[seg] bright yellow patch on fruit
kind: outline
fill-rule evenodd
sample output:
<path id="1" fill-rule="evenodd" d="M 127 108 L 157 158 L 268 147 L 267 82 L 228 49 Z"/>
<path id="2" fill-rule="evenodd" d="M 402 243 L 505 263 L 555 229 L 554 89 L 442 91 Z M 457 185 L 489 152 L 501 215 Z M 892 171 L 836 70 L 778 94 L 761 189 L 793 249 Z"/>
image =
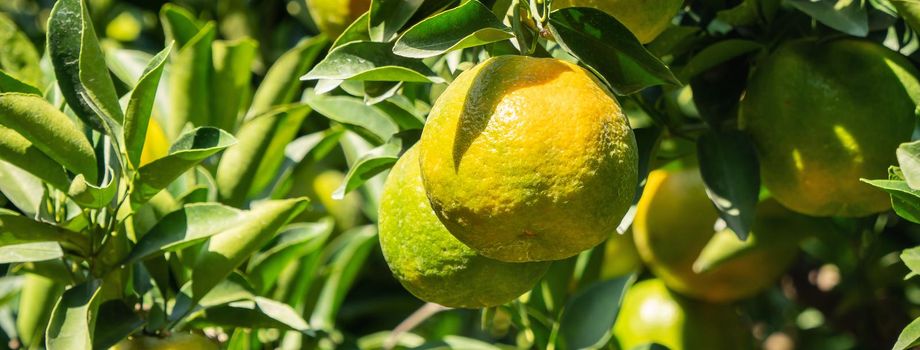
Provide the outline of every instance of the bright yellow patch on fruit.
<path id="1" fill-rule="evenodd" d="M 909 141 L 916 121 L 915 111 L 920 94 L 920 85 L 914 65 L 900 54 L 878 44 L 858 39 L 840 39 L 827 41 L 801 40 L 785 44 L 757 65 L 741 105 L 740 124 L 752 137 L 760 158 L 763 184 L 781 204 L 795 211 L 814 216 L 859 217 L 886 210 L 891 206 L 888 194 L 860 181 L 860 178 L 876 179 L 887 178 L 887 168 L 897 163 L 895 151 L 900 143 Z"/>
<path id="2" fill-rule="evenodd" d="M 655 39 L 659 34 L 665 30 L 681 6 L 684 0 L 555 0 L 552 8 L 559 9 L 570 7 L 589 7 L 598 9 L 612 16 L 622 23 L 643 43 L 648 43 Z"/>
<path id="3" fill-rule="evenodd" d="M 510 262 L 557 260 L 569 257 L 603 242 L 615 228 L 631 204 L 637 181 L 637 159 L 635 138 L 617 101 L 588 71 L 561 60 L 515 56 L 499 56 L 488 60 L 461 74 L 439 97 L 432 109 L 420 142 L 421 173 L 432 205 L 440 219 L 455 237 L 487 257 Z"/>

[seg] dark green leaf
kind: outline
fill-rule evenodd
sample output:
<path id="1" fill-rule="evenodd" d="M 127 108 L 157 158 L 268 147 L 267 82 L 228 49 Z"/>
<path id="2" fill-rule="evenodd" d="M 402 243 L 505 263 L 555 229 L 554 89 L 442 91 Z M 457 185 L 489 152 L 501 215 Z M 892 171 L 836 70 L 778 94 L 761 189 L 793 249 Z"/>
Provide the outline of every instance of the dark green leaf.
<path id="1" fill-rule="evenodd" d="M 41 91 L 37 88 L 22 81 L 21 81 L 2 70 L 0 70 L 0 92 L 15 92 L 38 95 L 41 96 Z"/>
<path id="2" fill-rule="evenodd" d="M 470 0 L 457 7 L 431 17 L 415 25 L 402 34 L 393 47 L 393 52 L 400 56 L 416 58 L 423 58 L 436 56 L 447 52 L 509 39 L 514 37 L 510 28 L 504 25 L 489 9 L 476 0 Z"/>
<path id="3" fill-rule="evenodd" d="M 373 149 L 369 152 L 361 156 L 350 168 L 343 183 L 336 189 L 332 196 L 336 200 L 340 200 L 344 199 L 345 195 L 363 185 L 366 181 L 380 173 L 392 167 L 396 162 L 402 149 L 402 140 L 398 137 L 393 137 L 385 144 Z"/>
<path id="4" fill-rule="evenodd" d="M 299 94 L 301 83 L 299 77 L 306 73 L 312 66 L 316 58 L 328 42 L 324 35 L 300 41 L 296 46 L 281 56 L 271 67 L 266 74 L 265 78 L 256 91 L 253 100 L 248 116 L 251 118 L 265 113 L 274 107 L 292 102 Z"/>
<path id="5" fill-rule="evenodd" d="M 309 95 L 306 101 L 316 112 L 330 119 L 343 124 L 349 127 L 372 143 L 379 145 L 390 139 L 392 135 L 398 132 L 398 126 L 385 114 L 374 106 L 368 106 L 361 100 L 353 97 L 341 96 Z"/>
<path id="6" fill-rule="evenodd" d="M 690 79 L 690 83 L 693 99 L 692 103 L 700 115 L 712 129 L 722 130 L 725 124 L 730 124 L 737 119 L 739 104 L 743 93 L 747 85 L 747 78 L 750 67 L 746 56 L 738 56 L 706 70 Z"/>
<path id="7" fill-rule="evenodd" d="M 909 324 L 903 329 L 896 342 L 892 350 L 905 350 L 917 345 L 920 345 L 920 318 L 917 318 Z"/>
<path id="8" fill-rule="evenodd" d="M 640 199 L 647 181 L 648 175 L 651 170 L 651 164 L 654 159 L 661 141 L 662 129 L 654 126 L 642 128 L 634 129 L 638 152 L 638 180 L 636 193 L 633 201 L 633 205 L 621 221 L 617 228 L 618 233 L 625 233 L 631 225 L 635 217 L 636 209 L 635 207 Z"/>
<path id="9" fill-rule="evenodd" d="M 786 3 L 809 15 L 818 21 L 832 28 L 848 34 L 861 37 L 865 37 L 868 33 L 869 29 L 868 24 L 868 15 L 862 1 L 840 2 L 836 0 L 786 0 Z M 838 4 L 845 4 L 845 6 L 838 8 Z"/>
<path id="10" fill-rule="evenodd" d="M 142 203 L 149 199 L 181 175 L 205 159 L 236 143 L 235 139 L 229 134 L 222 130 L 208 127 L 203 127 L 191 131 L 178 139 L 172 146 L 168 155 L 143 166 L 139 170 L 139 176 L 135 184 L 134 203 Z"/>
<path id="11" fill-rule="evenodd" d="M 46 345 L 49 350 L 91 349 L 93 346 L 92 335 L 94 331 L 99 291 L 101 290 L 99 280 L 91 280 L 75 286 L 65 292 L 55 307 L 48 326 Z"/>
<path id="12" fill-rule="evenodd" d="M 392 40 L 400 29 L 409 21 L 425 0 L 372 0 L 368 14 L 369 23 L 367 26 L 371 41 L 383 42 Z"/>
<path id="13" fill-rule="evenodd" d="M 632 274 L 620 278 L 596 282 L 571 298 L 566 305 L 559 327 L 559 336 L 567 349 L 579 349 L 600 347 L 609 339 L 624 293 L 634 280 Z"/>
<path id="14" fill-rule="evenodd" d="M 393 53 L 393 43 L 361 42 L 351 42 L 340 46 L 330 51 L 324 60 L 320 62 L 309 72 L 300 79 L 305 80 L 331 79 L 335 80 L 380 81 L 396 81 L 441 83 L 445 81 L 436 74 L 422 62 L 417 60 L 398 56 Z"/>
<path id="15" fill-rule="evenodd" d="M 889 0 L 890 3 L 895 6 L 899 15 L 904 18 L 910 27 L 916 32 L 920 32 L 920 1 L 916 0 Z"/>
<path id="16" fill-rule="evenodd" d="M 665 84 L 681 85 L 679 81 L 661 61 L 646 50 L 635 36 L 621 23 L 611 16 L 599 10 L 591 8 L 565 8 L 551 13 L 549 29 L 565 51 L 574 56 L 598 73 L 616 93 L 623 95 L 631 94 L 650 86 Z"/>
<path id="17" fill-rule="evenodd" d="M 140 167 L 140 160 L 147 132 L 150 117 L 153 111 L 154 102 L 166 59 L 171 51 L 173 45 L 168 45 L 167 47 L 151 59 L 131 93 L 125 113 L 124 134 L 125 145 L 129 159 L 135 168 Z"/>
<path id="18" fill-rule="evenodd" d="M 754 219 L 755 210 L 760 189 L 760 183 L 759 164 L 754 147 L 746 135 L 738 131 L 720 132 L 710 131 L 700 136 L 697 144 L 701 175 L 706 185 L 706 192 L 719 211 L 719 215 L 742 241 L 746 239 Z"/>
<path id="19" fill-rule="evenodd" d="M 762 48 L 762 45 L 754 41 L 738 39 L 730 39 L 721 41 L 707 47 L 692 57 L 688 63 L 684 66 L 679 75 L 682 81 L 686 82 L 697 75 L 736 57 L 743 55 Z"/>
<path id="20" fill-rule="evenodd" d="M 230 132 L 235 130 L 242 107 L 250 92 L 251 78 L 251 68 L 258 49 L 258 43 L 250 38 L 229 42 L 218 40 L 213 43 L 213 58 L 214 70 L 211 78 L 212 82 L 213 94 L 216 98 L 211 99 L 212 107 L 211 125 Z"/>
<path id="21" fill-rule="evenodd" d="M 901 144 L 896 151 L 898 161 L 905 180 L 912 189 L 920 190 L 920 141 L 915 141 L 913 142 Z"/>
<path id="22" fill-rule="evenodd" d="M 62 93 L 68 104 L 86 124 L 101 132 L 105 132 L 113 123 L 120 124 L 124 119 L 120 105 L 90 18 L 88 10 L 82 0 L 59 0 L 52 9 L 48 23 L 47 46 Z"/>
<path id="23" fill-rule="evenodd" d="M 68 117 L 39 96 L 27 94 L 13 93 L 0 93 L 0 124 L 18 132 L 42 152 L 69 170 L 77 174 L 82 174 L 94 184 L 97 180 L 97 168 L 96 157 L 92 147 L 84 135 Z"/>
<path id="24" fill-rule="evenodd" d="M 112 300 L 102 303 L 99 307 L 96 326 L 93 335 L 93 349 L 108 349 L 135 332 L 140 330 L 144 326 L 145 322 L 135 311 L 121 300 Z"/>
<path id="25" fill-rule="evenodd" d="M 177 211 L 171 213 L 162 218 L 149 232 L 145 233 L 126 259 L 125 265 L 168 251 L 174 251 L 199 242 L 207 238 L 236 226 L 247 217 L 245 212 L 229 207 L 214 203 L 202 203 L 200 204 L 190 204 Z"/>
<path id="26" fill-rule="evenodd" d="M 861 181 L 882 189 L 891 194 L 892 206 L 896 213 L 903 218 L 912 222 L 920 224 L 920 190 L 913 189 L 908 185 L 906 181 L 900 180 L 873 180 L 861 179 Z"/>

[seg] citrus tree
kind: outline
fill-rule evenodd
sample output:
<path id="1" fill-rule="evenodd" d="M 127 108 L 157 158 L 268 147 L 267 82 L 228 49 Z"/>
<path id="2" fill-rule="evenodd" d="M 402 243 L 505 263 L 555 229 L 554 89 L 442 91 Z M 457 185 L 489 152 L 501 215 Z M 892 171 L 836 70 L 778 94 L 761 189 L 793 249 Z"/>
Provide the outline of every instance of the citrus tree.
<path id="1" fill-rule="evenodd" d="M 0 4 L 0 264 L 0 337 L 9 348 L 90 349 L 721 349 L 908 349 L 920 344 L 920 300 L 920 143 L 917 120 L 920 86 L 917 58 L 920 3 L 910 0 L 238 0 L 204 1 L 16 0 Z"/>

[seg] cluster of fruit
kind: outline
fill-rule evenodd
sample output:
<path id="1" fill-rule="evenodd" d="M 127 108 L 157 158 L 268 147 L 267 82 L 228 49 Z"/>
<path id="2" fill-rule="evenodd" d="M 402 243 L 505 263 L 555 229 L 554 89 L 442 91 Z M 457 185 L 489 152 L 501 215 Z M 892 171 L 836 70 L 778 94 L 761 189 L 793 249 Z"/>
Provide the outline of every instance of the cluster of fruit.
<path id="1" fill-rule="evenodd" d="M 389 175 L 379 210 L 380 239 L 384 255 L 396 278 L 418 298 L 447 306 L 475 308 L 503 304 L 532 289 L 552 261 L 566 258 L 604 242 L 629 248 L 617 248 L 605 259 L 628 261 L 631 249 L 656 278 L 637 283 L 627 292 L 614 333 L 623 349 L 656 341 L 673 349 L 748 349 L 749 335 L 729 303 L 752 296 L 774 283 L 794 259 L 801 239 L 830 228 L 820 217 L 861 217 L 889 209 L 888 195 L 860 182 L 860 178 L 882 178 L 895 159 L 895 148 L 911 138 L 920 88 L 915 70 L 905 57 L 880 45 L 860 39 L 802 40 L 785 43 L 759 62 L 741 102 L 739 124 L 756 146 L 767 196 L 758 204 L 749 238 L 740 242 L 729 229 L 716 229 L 718 218 L 693 159 L 650 173 L 630 234 L 610 237 L 632 202 L 638 177 L 635 138 L 614 96 L 586 70 L 561 60 L 510 56 L 494 57 L 461 74 L 438 99 L 431 112 L 420 141 L 399 160 Z M 694 264 L 705 250 L 740 252 L 713 267 Z"/>

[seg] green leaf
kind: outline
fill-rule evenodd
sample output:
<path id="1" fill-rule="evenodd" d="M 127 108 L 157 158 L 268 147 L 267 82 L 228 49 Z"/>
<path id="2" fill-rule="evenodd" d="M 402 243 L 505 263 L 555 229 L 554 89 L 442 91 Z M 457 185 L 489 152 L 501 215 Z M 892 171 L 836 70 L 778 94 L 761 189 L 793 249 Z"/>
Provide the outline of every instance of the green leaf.
<path id="1" fill-rule="evenodd" d="M 313 65 L 315 60 L 323 48 L 327 45 L 328 41 L 325 36 L 318 36 L 308 39 L 302 40 L 293 48 L 281 56 L 271 67 L 266 74 L 265 78 L 256 91 L 248 114 L 249 118 L 264 114 L 274 107 L 290 103 L 299 96 L 301 84 L 299 77 L 306 73 Z"/>
<path id="2" fill-rule="evenodd" d="M 651 167 L 652 161 L 654 160 L 662 138 L 662 129 L 654 126 L 651 127 L 637 128 L 633 130 L 635 135 L 638 152 L 638 181 L 634 199 L 631 207 L 621 221 L 617 228 L 617 232 L 621 234 L 628 230 L 635 218 L 636 208 L 644 190 Z"/>
<path id="3" fill-rule="evenodd" d="M 369 39 L 379 42 L 384 42 L 392 40 L 398 32 L 412 17 L 425 0 L 372 0 L 370 6 L 368 13 L 368 24 L 364 27 L 368 29 Z"/>
<path id="4" fill-rule="evenodd" d="M 277 107 L 259 116 L 246 120 L 237 133 L 238 143 L 228 149 L 222 157 L 217 170 L 217 183 L 221 201 L 231 206 L 242 206 L 249 195 L 257 194 L 267 187 L 276 174 L 284 159 L 284 149 L 295 137 L 303 121 L 311 111 L 307 105 L 295 104 Z"/>
<path id="5" fill-rule="evenodd" d="M 402 140 L 398 137 L 393 137 L 385 144 L 373 149 L 359 158 L 349 169 L 344 181 L 332 194 L 332 198 L 336 200 L 340 200 L 344 199 L 345 195 L 363 185 L 366 181 L 380 173 L 392 167 L 396 162 L 402 149 Z"/>
<path id="6" fill-rule="evenodd" d="M 71 184 L 63 167 L 40 150 L 26 138 L 13 130 L 0 125 L 0 158 L 13 166 L 20 171 L 24 171 L 60 190 L 67 190 Z M 0 181 L 1 186 L 13 186 L 13 182 Z M 0 180 L 3 180 L 4 176 L 0 175 Z M 40 181 L 37 187 L 41 188 Z M 39 196 L 42 191 L 38 191 Z"/>
<path id="7" fill-rule="evenodd" d="M 720 132 L 710 131 L 700 136 L 697 143 L 701 175 L 706 185 L 706 192 L 718 210 L 720 216 L 741 240 L 745 240 L 749 233 L 754 219 L 755 209 L 758 199 L 760 188 L 759 164 L 754 147 L 746 135 L 738 131 Z"/>
<path id="8" fill-rule="evenodd" d="M 920 344 L 920 317 L 914 320 L 903 329 L 896 342 L 892 350 L 905 350 Z"/>
<path id="9" fill-rule="evenodd" d="M 37 95 L 42 95 L 41 91 L 37 88 L 14 77 L 10 75 L 6 72 L 0 69 L 0 92 L 16 92 Z"/>
<path id="10" fill-rule="evenodd" d="M 45 329 L 51 316 L 53 308 L 64 292 L 64 285 L 50 278 L 40 275 L 26 272 L 22 278 L 22 282 L 19 299 L 18 315 L 16 319 L 16 328 L 21 342 L 29 349 L 42 347 Z"/>
<path id="11" fill-rule="evenodd" d="M 257 53 L 258 43 L 252 39 L 247 38 L 229 42 L 220 40 L 213 42 L 213 60 L 214 68 L 211 85 L 213 89 L 213 95 L 220 98 L 211 99 L 212 107 L 211 125 L 230 132 L 235 130 L 242 107 L 249 94 L 251 82 L 251 68 Z"/>
<path id="12" fill-rule="evenodd" d="M 203 127 L 191 131 L 180 137 L 172 146 L 168 155 L 143 166 L 138 171 L 139 175 L 135 183 L 135 189 L 133 196 L 135 204 L 147 201 L 181 175 L 205 159 L 236 143 L 235 139 L 225 131 L 215 128 Z"/>
<path id="13" fill-rule="evenodd" d="M 339 248 L 331 260 L 328 267 L 328 276 L 317 299 L 316 306 L 310 318 L 310 323 L 315 329 L 328 330 L 334 329 L 335 319 L 347 293 L 365 262 L 371 250 L 377 242 L 377 232 L 375 226 L 368 225 L 354 228 L 343 233 L 337 240 Z"/>
<path id="14" fill-rule="evenodd" d="M 109 349 L 117 343 L 143 328 L 145 320 L 122 300 L 111 300 L 103 303 L 99 306 L 96 326 L 92 337 L 93 341 L 93 349 Z"/>
<path id="15" fill-rule="evenodd" d="M 102 208 L 113 202 L 118 191 L 117 181 L 114 177 L 114 171 L 108 167 L 109 176 L 106 185 L 98 186 L 88 183 L 82 174 L 76 176 L 67 191 L 67 195 L 76 203 L 85 208 L 90 208 L 97 209 Z"/>
<path id="16" fill-rule="evenodd" d="M 28 262 L 42 261 L 60 258 L 63 256 L 63 252 L 59 244 L 55 242 L 35 242 L 31 243 L 25 243 L 9 245 L 0 247 L 0 264 Z"/>
<path id="17" fill-rule="evenodd" d="M 184 44 L 179 40 L 180 48 L 173 55 L 170 66 L 169 73 L 171 111 L 168 124 L 164 126 L 169 136 L 178 135 L 185 127 L 188 122 L 194 127 L 207 126 L 211 125 L 211 103 L 212 95 L 211 72 L 213 68 L 212 59 L 212 43 L 216 35 L 216 29 L 214 23 L 207 23 L 197 34 Z"/>
<path id="18" fill-rule="evenodd" d="M 390 139 L 398 131 L 398 126 L 384 113 L 376 107 L 366 105 L 361 99 L 345 96 L 331 96 L 311 94 L 307 96 L 306 101 L 316 112 L 332 120 L 343 124 L 351 129 L 372 143 L 379 145 Z"/>
<path id="19" fill-rule="evenodd" d="M 901 144 L 896 151 L 898 161 L 905 180 L 912 189 L 920 190 L 920 141 L 915 141 L 913 142 Z"/>
<path id="20" fill-rule="evenodd" d="M 559 325 L 559 336 L 567 349 L 575 349 L 594 348 L 602 346 L 610 337 L 619 308 L 626 290 L 635 280 L 635 276 L 629 275 L 619 278 L 597 282 L 587 287 L 582 291 L 571 298 L 566 305 Z"/>
<path id="21" fill-rule="evenodd" d="M 900 258 L 911 271 L 912 273 L 916 274 L 920 274 L 920 246 L 912 248 L 906 249 L 901 253 Z"/>
<path id="22" fill-rule="evenodd" d="M 4 246 L 28 243 L 32 243 L 49 241 L 58 242 L 66 246 L 77 250 L 78 252 L 85 253 L 89 252 L 90 243 L 87 236 L 52 225 L 27 218 L 5 209 L 0 209 L 0 246 Z"/>
<path id="23" fill-rule="evenodd" d="M 171 3 L 167 3 L 160 9 L 160 19 L 168 41 L 176 41 L 179 47 L 182 47 L 189 43 L 200 31 L 202 27 L 191 12 L 180 6 Z"/>
<path id="24" fill-rule="evenodd" d="M 261 202 L 247 214 L 247 220 L 241 222 L 230 229 L 213 236 L 197 258 L 192 273 L 192 300 L 200 299 L 253 253 L 274 237 L 278 230 L 306 208 L 308 201 L 304 198 L 297 199 L 270 201 Z"/>
<path id="25" fill-rule="evenodd" d="M 174 251 L 192 245 L 221 232 L 225 231 L 237 225 L 246 218 L 247 212 L 215 203 L 197 203 L 188 205 L 163 217 L 156 225 L 143 235 L 126 259 L 125 266 L 167 251 Z"/>
<path id="26" fill-rule="evenodd" d="M 334 221 L 330 218 L 326 218 L 316 223 L 304 223 L 287 226 L 278 236 L 276 244 L 266 251 L 253 256 L 250 261 L 247 275 L 252 279 L 260 295 L 264 295 L 273 286 L 284 269 L 298 259 L 321 249 L 333 231 Z"/>
<path id="27" fill-rule="evenodd" d="M 104 57 L 95 34 L 89 12 L 82 0 L 58 0 L 52 9 L 48 23 L 47 46 L 61 91 L 68 104 L 84 123 L 101 132 L 105 131 L 115 124 L 121 124 L 124 118 Z"/>
<path id="28" fill-rule="evenodd" d="M 96 157 L 92 147 L 84 135 L 68 117 L 39 96 L 19 93 L 0 93 L 0 124 L 14 130 L 30 141 L 35 147 L 55 161 L 74 173 L 81 174 L 94 183 L 98 180 Z"/>
<path id="29" fill-rule="evenodd" d="M 46 346 L 50 350 L 93 349 L 92 335 L 94 331 L 99 291 L 101 290 L 99 280 L 92 280 L 75 286 L 65 292 L 54 308 L 47 330 Z"/>
<path id="30" fill-rule="evenodd" d="M 150 60 L 130 94 L 125 114 L 124 133 L 124 139 L 129 159 L 135 168 L 140 167 L 140 160 L 143 149 L 150 117 L 153 111 L 153 107 L 166 59 L 173 48 L 171 44 Z"/>
<path id="31" fill-rule="evenodd" d="M 28 172 L 2 160 L 3 156 L 0 153 L 0 192 L 17 208 L 29 217 L 38 217 L 39 209 L 46 191 L 41 180 Z M 0 134 L 0 139 L 3 139 L 2 134 Z"/>
<path id="32" fill-rule="evenodd" d="M 406 57 L 419 58 L 433 57 L 450 51 L 484 45 L 490 43 L 509 39 L 514 37 L 510 27 L 506 26 L 493 14 L 491 10 L 476 0 L 470 0 L 455 8 L 443 12 L 429 18 L 413 26 L 400 36 L 392 49 L 395 54 Z"/>
<path id="33" fill-rule="evenodd" d="M 344 44 L 356 41 L 372 41 L 369 32 L 369 19 L 370 15 L 369 12 L 365 12 L 347 27 L 339 37 L 335 39 L 331 47 L 332 50 Z"/>
<path id="34" fill-rule="evenodd" d="M 351 42 L 340 46 L 330 51 L 324 60 L 320 62 L 309 72 L 300 79 L 305 80 L 331 79 L 336 80 L 377 81 L 396 81 L 441 83 L 445 81 L 419 60 L 398 56 L 393 53 L 393 43 L 363 42 Z"/>
<path id="35" fill-rule="evenodd" d="M 599 10 L 591 8 L 564 8 L 550 14 L 550 30 L 562 48 L 595 71 L 617 94 L 626 95 L 634 93 L 650 86 L 665 84 L 680 85 L 680 82 L 666 66 L 642 46 L 638 39 L 621 23 L 609 15 Z"/>
<path id="36" fill-rule="evenodd" d="M 239 301 L 209 308 L 205 311 L 202 319 L 192 322 L 228 327 L 259 328 L 270 328 L 296 331 L 311 335 L 313 331 L 307 323 L 300 315 L 288 305 L 263 297 L 256 297 L 252 300 Z"/>
<path id="37" fill-rule="evenodd" d="M 906 181 L 900 180 L 874 180 L 860 179 L 861 181 L 882 189 L 890 194 L 893 208 L 898 215 L 911 222 L 920 224 L 920 190 L 913 189 L 908 185 Z"/>
<path id="38" fill-rule="evenodd" d="M 750 40 L 734 39 L 728 39 L 716 43 L 712 45 L 708 46 L 692 57 L 679 73 L 680 79 L 686 82 L 697 75 L 717 66 L 722 63 L 737 57 L 764 48 L 761 44 Z"/>
<path id="39" fill-rule="evenodd" d="M 786 0 L 786 3 L 790 5 L 812 17 L 816 20 L 834 29 L 854 36 L 865 37 L 869 31 L 868 13 L 862 1 L 813 0 Z"/>
<path id="40" fill-rule="evenodd" d="M 42 71 L 40 67 L 40 56 L 35 47 L 26 35 L 18 29 L 14 21 L 4 13 L 0 13 L 0 70 L 4 71 L 15 80 L 20 81 L 30 86 L 41 86 L 42 82 Z M 4 88 L 0 82 L 0 91 L 5 92 Z"/>
<path id="41" fill-rule="evenodd" d="M 899 15 L 904 18 L 906 23 L 916 32 L 920 32 L 920 1 L 916 0 L 889 0 L 890 3 L 895 6 Z"/>

